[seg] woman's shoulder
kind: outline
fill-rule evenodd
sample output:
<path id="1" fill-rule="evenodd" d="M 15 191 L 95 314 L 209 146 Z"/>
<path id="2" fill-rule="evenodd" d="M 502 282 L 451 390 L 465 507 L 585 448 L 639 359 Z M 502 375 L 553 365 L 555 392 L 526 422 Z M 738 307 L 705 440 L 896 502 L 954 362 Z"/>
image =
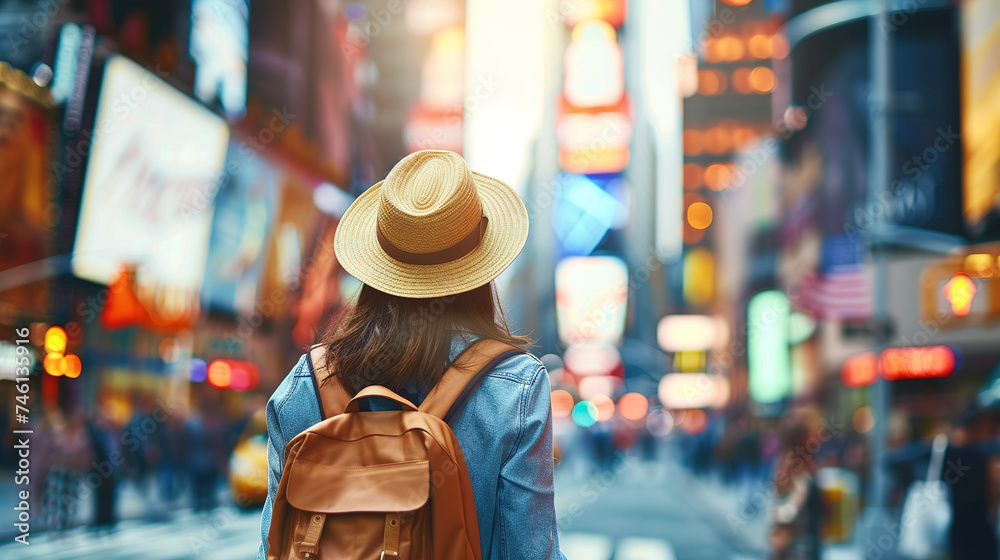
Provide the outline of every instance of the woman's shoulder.
<path id="1" fill-rule="evenodd" d="M 545 367 L 541 361 L 537 357 L 526 351 L 510 357 L 504 360 L 496 366 L 488 375 L 494 377 L 504 378 L 521 384 L 530 385 L 536 383 L 539 378 L 546 373 Z"/>
<path id="2" fill-rule="evenodd" d="M 307 354 L 303 354 L 275 390 L 269 399 L 268 406 L 278 413 L 287 407 L 289 403 L 302 399 L 310 399 L 315 400 L 315 388 L 313 382 L 313 371 Z"/>

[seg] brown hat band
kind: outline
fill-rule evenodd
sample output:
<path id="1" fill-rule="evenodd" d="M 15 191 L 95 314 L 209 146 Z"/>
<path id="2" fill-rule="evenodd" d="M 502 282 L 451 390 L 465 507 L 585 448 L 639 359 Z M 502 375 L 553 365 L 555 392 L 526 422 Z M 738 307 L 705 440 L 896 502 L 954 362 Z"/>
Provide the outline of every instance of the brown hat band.
<path id="1" fill-rule="evenodd" d="M 462 239 L 450 247 L 429 253 L 415 253 L 403 250 L 394 245 L 383 235 L 380 226 L 376 224 L 377 241 L 385 253 L 394 259 L 408 264 L 423 265 L 433 265 L 453 261 L 465 256 L 477 247 L 483 238 L 488 222 L 487 216 L 483 215 L 478 226 Z"/>

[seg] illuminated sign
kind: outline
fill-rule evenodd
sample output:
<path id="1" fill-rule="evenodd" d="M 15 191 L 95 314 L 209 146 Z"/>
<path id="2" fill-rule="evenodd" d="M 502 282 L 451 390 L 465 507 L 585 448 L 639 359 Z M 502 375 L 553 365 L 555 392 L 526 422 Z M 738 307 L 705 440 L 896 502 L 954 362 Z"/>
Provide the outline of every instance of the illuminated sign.
<path id="1" fill-rule="evenodd" d="M 659 382 L 657 393 L 662 405 L 667 408 L 678 409 L 687 409 L 713 407 L 718 408 L 724 406 L 728 401 L 730 394 L 730 386 L 728 380 L 724 377 L 700 373 L 676 373 L 664 375 Z"/>
<path id="2" fill-rule="evenodd" d="M 702 351 L 725 345 L 728 340 L 729 330 L 724 319 L 703 315 L 669 315 L 661 319 L 657 328 L 657 341 L 662 349 L 669 352 L 696 351 Z"/>
<path id="3" fill-rule="evenodd" d="M 848 358 L 844 363 L 841 369 L 841 377 L 844 385 L 850 388 L 855 388 L 867 386 L 873 384 L 876 380 L 878 376 L 877 360 L 874 352 L 867 352 Z"/>
<path id="4" fill-rule="evenodd" d="M 974 283 L 968 275 L 964 273 L 956 273 L 944 287 L 943 291 L 945 299 L 950 303 L 953 313 L 958 316 L 963 317 L 968 315 L 971 309 L 973 300 L 976 294 L 977 289 Z"/>
<path id="5" fill-rule="evenodd" d="M 913 379 L 944 377 L 951 375 L 955 368 L 955 353 L 947 346 L 931 346 L 925 347 L 891 348 L 884 351 L 881 356 L 879 364 L 883 377 L 888 380 Z"/>
<path id="6" fill-rule="evenodd" d="M 572 257 L 561 260 L 556 267 L 556 317 L 560 340 L 568 346 L 586 343 L 617 344 L 623 337 L 628 289 L 628 270 L 624 261 L 616 257 L 606 256 Z"/>
<path id="7" fill-rule="evenodd" d="M 630 98 L 626 93 L 616 104 L 594 108 L 580 108 L 572 105 L 564 95 L 557 106 L 556 129 L 560 147 L 559 154 L 560 168 L 569 173 L 585 174 L 616 173 L 622 171 L 627 165 L 630 159 L 629 143 L 633 132 L 633 118 Z"/>
<path id="8" fill-rule="evenodd" d="M 590 20 L 575 27 L 572 34 L 572 40 L 565 52 L 565 69 L 564 92 L 569 103 L 575 107 L 588 108 L 612 105 L 620 101 L 625 92 L 624 81 L 624 58 L 622 48 L 616 41 L 616 33 L 608 23 L 597 20 Z"/>
<path id="9" fill-rule="evenodd" d="M 204 276 L 212 218 L 212 203 L 220 185 L 230 132 L 224 120 L 138 64 L 117 54 L 106 62 L 96 112 L 93 139 L 85 175 L 79 221 L 72 255 L 72 270 L 78 277 L 105 285 L 114 281 L 123 265 L 137 265 L 136 293 L 156 295 L 149 311 L 171 317 L 187 315 L 197 303 L 197 296 Z"/>
<path id="10" fill-rule="evenodd" d="M 683 264 L 683 294 L 686 301 L 693 305 L 707 305 L 711 303 L 715 294 L 715 259 L 711 251 L 703 247 L 696 247 L 685 253 Z"/>
<path id="11" fill-rule="evenodd" d="M 591 400 L 599 396 L 604 396 L 608 397 L 614 394 L 623 388 L 623 380 L 619 377 L 602 375 L 585 377 L 580 380 L 577 385 L 577 391 L 581 399 Z"/>
<path id="12" fill-rule="evenodd" d="M 967 247 L 968 252 L 943 258 L 924 267 L 920 277 L 920 317 L 922 321 L 938 324 L 944 329 L 956 329 L 968 327 L 989 327 L 1000 321 L 1000 244 L 993 243 Z"/>
<path id="13" fill-rule="evenodd" d="M 790 338 L 789 328 L 790 318 L 790 306 L 787 296 L 776 289 L 757 293 L 749 302 L 747 315 L 748 329 L 748 359 L 749 393 L 754 401 L 764 404 L 776 403 L 787 397 L 791 390 Z"/>
<path id="14" fill-rule="evenodd" d="M 568 348 L 564 356 L 564 369 L 574 376 L 611 375 L 621 369 L 622 363 L 621 357 L 618 351 L 613 345 L 596 345 L 574 346 Z"/>

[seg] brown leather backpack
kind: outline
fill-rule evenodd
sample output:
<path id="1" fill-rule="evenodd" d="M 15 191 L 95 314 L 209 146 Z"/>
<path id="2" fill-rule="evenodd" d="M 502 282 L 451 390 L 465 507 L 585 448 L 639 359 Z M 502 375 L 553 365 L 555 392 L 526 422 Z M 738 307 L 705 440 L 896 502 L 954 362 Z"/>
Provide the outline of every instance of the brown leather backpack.
<path id="1" fill-rule="evenodd" d="M 448 424 L 492 367 L 522 350 L 493 340 L 483 340 L 471 345 L 451 366 L 419 407 L 383 386 L 369 386 L 351 398 L 335 376 L 330 378 L 318 391 L 325 419 L 291 440 L 286 446 L 284 468 L 274 502 L 268 537 L 268 560 L 315 558 L 326 560 L 426 559 L 479 560 L 482 555 L 472 487 L 459 443 Z M 361 412 L 362 402 L 375 395 L 399 402 L 401 410 Z M 322 359 L 321 348 L 309 355 L 315 365 Z"/>

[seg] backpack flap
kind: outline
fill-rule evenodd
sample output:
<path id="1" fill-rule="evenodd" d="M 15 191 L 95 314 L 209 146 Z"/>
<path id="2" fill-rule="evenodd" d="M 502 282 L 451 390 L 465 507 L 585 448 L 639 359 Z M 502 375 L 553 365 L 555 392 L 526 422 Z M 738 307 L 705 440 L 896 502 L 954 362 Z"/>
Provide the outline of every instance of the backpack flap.
<path id="1" fill-rule="evenodd" d="M 362 512 L 400 512 L 413 511 L 421 508 L 428 502 L 430 491 L 430 471 L 429 460 L 401 463 L 392 463 L 362 467 L 343 468 L 304 461 L 293 461 L 289 472 L 286 497 L 289 504 L 298 510 L 330 514 Z"/>

